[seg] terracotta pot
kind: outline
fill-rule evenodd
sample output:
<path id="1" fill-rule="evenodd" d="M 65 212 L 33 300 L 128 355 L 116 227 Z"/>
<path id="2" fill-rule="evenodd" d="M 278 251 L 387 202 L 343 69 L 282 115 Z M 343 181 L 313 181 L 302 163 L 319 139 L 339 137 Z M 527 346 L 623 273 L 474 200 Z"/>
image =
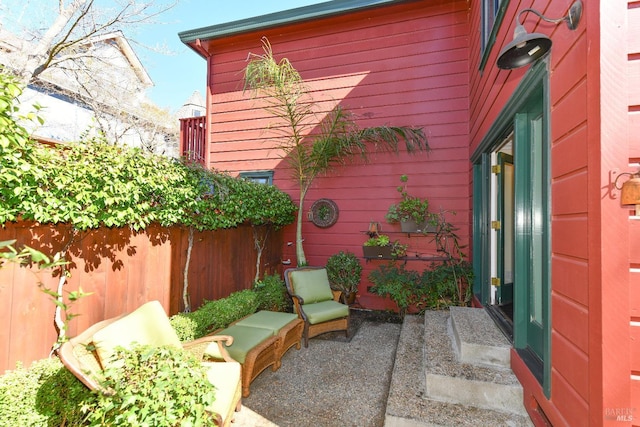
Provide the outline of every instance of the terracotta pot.
<path id="1" fill-rule="evenodd" d="M 342 292 L 341 297 L 341 301 L 345 304 L 349 305 L 353 305 L 355 302 L 357 294 L 357 292 L 350 292 L 348 293 Z"/>

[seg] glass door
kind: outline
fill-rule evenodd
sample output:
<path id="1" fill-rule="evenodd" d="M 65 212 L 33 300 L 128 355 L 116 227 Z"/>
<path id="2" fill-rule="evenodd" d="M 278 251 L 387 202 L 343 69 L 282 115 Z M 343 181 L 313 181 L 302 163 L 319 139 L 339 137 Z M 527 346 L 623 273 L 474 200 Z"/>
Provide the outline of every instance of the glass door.
<path id="1" fill-rule="evenodd" d="M 474 294 L 505 334 L 511 338 L 515 349 L 542 386 L 546 395 L 550 396 L 551 378 L 550 361 L 551 245 L 550 158 L 548 113 L 549 109 L 548 64 L 542 60 L 531 67 L 471 157 L 474 166 L 473 201 L 473 242 Z"/>
<path id="2" fill-rule="evenodd" d="M 516 347 L 533 353 L 543 366 L 545 358 L 545 334 L 549 310 L 547 296 L 550 285 L 550 225 L 549 211 L 548 152 L 544 130 L 542 107 L 542 96 L 532 98 L 515 118 L 515 162 L 518 166 L 515 172 L 515 219 L 514 229 L 516 237 L 515 256 L 516 260 L 514 282 L 516 297 L 514 306 L 516 322 L 515 343 Z"/>

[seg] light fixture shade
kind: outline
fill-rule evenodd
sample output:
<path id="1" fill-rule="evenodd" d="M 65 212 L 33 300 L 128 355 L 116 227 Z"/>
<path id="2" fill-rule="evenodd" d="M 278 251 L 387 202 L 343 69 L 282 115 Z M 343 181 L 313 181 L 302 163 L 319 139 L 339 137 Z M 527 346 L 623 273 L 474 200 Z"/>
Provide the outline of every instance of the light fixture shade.
<path id="1" fill-rule="evenodd" d="M 522 67 L 533 62 L 547 54 L 551 48 L 552 42 L 548 36 L 540 33 L 528 34 L 522 25 L 518 25 L 514 33 L 514 40 L 504 47 L 500 53 L 497 62 L 497 66 L 502 69 L 513 69 Z"/>
<path id="2" fill-rule="evenodd" d="M 640 177 L 635 177 L 627 181 L 622 185 L 621 194 L 621 205 L 636 205 L 640 204 Z"/>

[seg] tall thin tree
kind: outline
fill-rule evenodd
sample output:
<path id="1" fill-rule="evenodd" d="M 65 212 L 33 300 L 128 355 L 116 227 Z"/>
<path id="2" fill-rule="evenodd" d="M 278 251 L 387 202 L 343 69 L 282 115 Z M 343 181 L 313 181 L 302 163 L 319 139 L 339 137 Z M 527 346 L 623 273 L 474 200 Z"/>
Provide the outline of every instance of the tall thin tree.
<path id="1" fill-rule="evenodd" d="M 254 98 L 260 98 L 264 105 L 264 109 L 281 122 L 272 127 L 277 145 L 291 169 L 292 177 L 300 190 L 296 229 L 296 254 L 298 266 L 306 265 L 307 261 L 303 247 L 302 228 L 304 200 L 314 180 L 320 175 L 329 173 L 336 167 L 355 157 L 368 161 L 368 152 L 375 151 L 400 152 L 400 143 L 404 141 L 407 152 L 412 153 L 429 150 L 427 138 L 421 128 L 399 126 L 383 126 L 360 128 L 355 121 L 355 117 L 349 111 L 337 106 L 322 120 L 318 120 L 317 115 L 319 110 L 308 86 L 287 58 L 277 61 L 268 40 L 263 38 L 263 54 L 250 53 L 249 60 L 244 72 L 244 89 L 252 91 Z"/>

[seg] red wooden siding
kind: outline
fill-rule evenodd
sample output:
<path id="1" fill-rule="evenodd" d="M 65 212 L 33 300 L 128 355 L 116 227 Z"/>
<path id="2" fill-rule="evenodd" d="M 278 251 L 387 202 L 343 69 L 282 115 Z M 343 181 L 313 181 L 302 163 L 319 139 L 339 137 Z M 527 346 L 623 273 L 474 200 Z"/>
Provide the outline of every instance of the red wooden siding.
<path id="1" fill-rule="evenodd" d="M 187 229 L 150 227 L 144 232 L 136 233 L 126 229 L 101 229 L 81 233 L 70 249 L 71 274 L 64 291 L 81 289 L 93 294 L 82 299 L 72 307 L 72 313 L 81 314 L 71 322 L 68 334 L 72 336 L 98 321 L 130 311 L 147 301 L 158 299 L 170 315 L 183 310 L 182 293 L 188 234 Z M 3 326 L 0 330 L 0 371 L 15 368 L 16 361 L 21 361 L 27 366 L 34 360 L 46 357 L 57 337 L 53 322 L 54 305 L 45 294 L 38 290 L 36 282 L 41 281 L 49 288 L 56 290 L 58 280 L 49 273 L 37 272 L 7 264 L 0 269 L 0 319 Z M 235 229 L 195 233 L 189 272 L 189 292 L 192 309 L 199 307 L 204 300 L 214 300 L 228 295 L 233 292 L 251 287 L 255 276 L 256 255 L 251 226 L 241 226 Z M 59 251 L 68 238 L 68 226 L 40 226 L 30 223 L 8 224 L 0 230 L 0 241 L 17 239 L 16 246 L 28 245 L 49 254 Z M 281 274 L 282 232 L 272 232 L 263 254 L 261 267 L 262 273 Z"/>
<path id="2" fill-rule="evenodd" d="M 408 187 L 411 194 L 429 198 L 433 210 L 454 210 L 458 215 L 449 217 L 458 227 L 463 244 L 468 242 L 470 209 L 468 143 L 468 45 L 467 4 L 463 1 L 446 2 L 415 2 L 352 14 L 347 17 L 330 18 L 289 26 L 286 30 L 276 29 L 213 41 L 203 41 L 203 45 L 212 55 L 208 62 L 211 97 L 209 107 L 210 167 L 234 172 L 274 169 L 274 183 L 297 199 L 298 194 L 289 177 L 286 164 L 274 148 L 269 127 L 275 121 L 242 91 L 242 74 L 248 52 L 261 53 L 261 36 L 267 36 L 277 57 L 287 57 L 313 90 L 317 100 L 321 100 L 320 115 L 339 104 L 357 114 L 359 126 L 398 125 L 423 127 L 433 150 L 430 154 L 406 155 L 375 154 L 367 166 L 359 162 L 339 169 L 329 176 L 318 178 L 306 199 L 305 213 L 315 200 L 326 197 L 335 200 L 341 212 L 337 224 L 322 230 L 306 220 L 303 226 L 306 254 L 310 265 L 323 265 L 329 256 L 341 250 L 349 250 L 360 256 L 369 221 L 382 223 L 382 231 L 410 244 L 409 253 L 425 254 L 434 251 L 426 237 L 410 238 L 399 232 L 399 225 L 388 225 L 384 219 L 388 206 L 400 199 L 396 189 L 401 174 L 409 175 Z M 387 308 L 388 302 L 368 292 L 367 274 L 380 264 L 376 261 L 366 264 L 360 288 L 360 304 L 370 308 Z M 285 246 L 284 258 L 296 263 L 294 245 Z M 294 226 L 286 229 L 285 242 L 294 242 Z M 418 270 L 428 267 L 428 263 L 415 261 L 408 266 Z"/>
<path id="3" fill-rule="evenodd" d="M 640 132 L 638 116 L 640 100 L 638 93 L 640 47 L 638 35 L 640 16 L 637 2 L 609 2 L 589 1 L 584 3 L 583 19 L 576 31 L 570 31 L 564 23 L 557 26 L 540 21 L 534 14 L 524 14 L 526 31 L 548 34 L 553 42 L 550 63 L 552 215 L 552 359 L 551 399 L 547 399 L 534 379 L 520 371 L 518 375 L 525 388 L 525 401 L 530 410 L 535 410 L 535 400 L 554 425 L 601 425 L 612 421 L 605 418 L 607 411 L 616 408 L 640 408 L 639 381 L 629 379 L 640 371 L 640 344 L 637 330 L 640 290 L 636 242 L 640 240 L 636 218 L 629 218 L 629 210 L 620 206 L 617 190 L 610 190 L 616 172 L 628 171 L 628 165 L 639 160 L 640 146 L 636 137 Z M 527 71 L 527 67 L 511 71 L 499 70 L 495 65 L 498 51 L 513 38 L 514 18 L 519 10 L 531 7 L 551 17 L 564 16 L 571 1 L 523 1 L 511 1 L 483 73 L 478 72 L 480 46 L 478 37 L 471 37 L 470 86 L 470 134 L 472 152 L 480 142 Z M 471 4 L 471 34 L 479 34 L 481 0 L 473 0 Z"/>
<path id="4" fill-rule="evenodd" d="M 636 1 L 628 1 L 628 6 L 626 10 L 627 21 L 626 32 L 628 86 L 629 90 L 625 119 L 628 123 L 628 134 L 630 138 L 627 155 L 631 170 L 640 170 L 640 3 Z M 630 407 L 637 409 L 634 415 L 634 425 L 640 425 L 640 416 L 637 411 L 640 406 L 640 218 L 629 216 L 629 280 L 630 290 L 629 294 L 631 329 L 630 333 L 631 355 L 631 372 L 632 378 Z M 633 212 L 628 212 L 630 216 Z"/>

